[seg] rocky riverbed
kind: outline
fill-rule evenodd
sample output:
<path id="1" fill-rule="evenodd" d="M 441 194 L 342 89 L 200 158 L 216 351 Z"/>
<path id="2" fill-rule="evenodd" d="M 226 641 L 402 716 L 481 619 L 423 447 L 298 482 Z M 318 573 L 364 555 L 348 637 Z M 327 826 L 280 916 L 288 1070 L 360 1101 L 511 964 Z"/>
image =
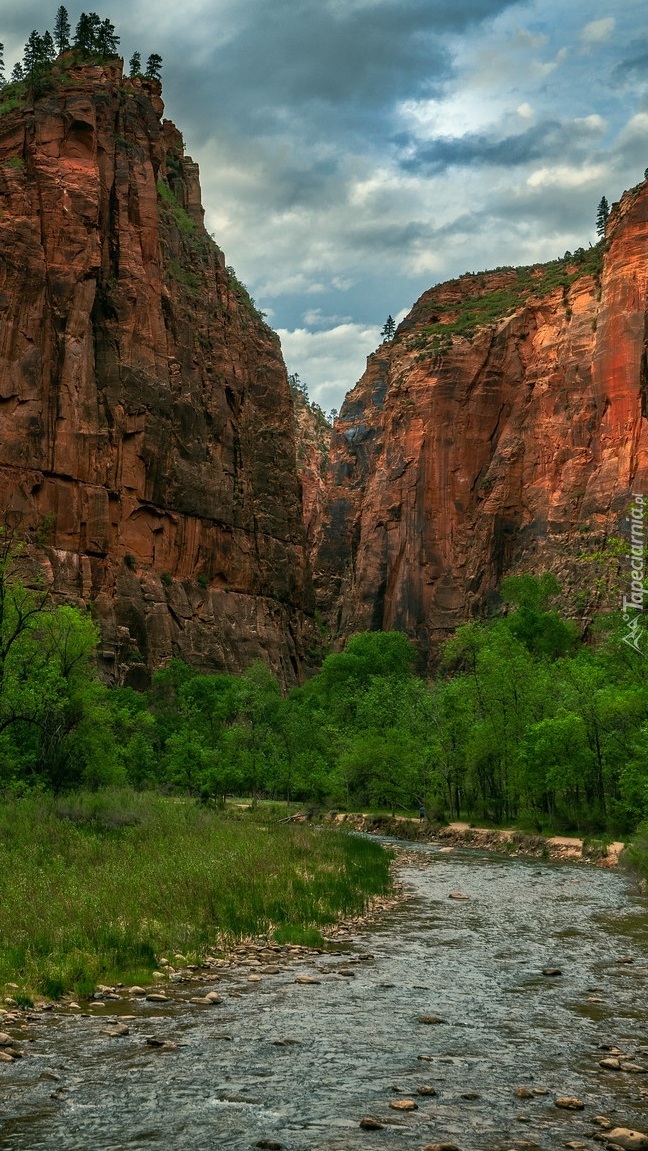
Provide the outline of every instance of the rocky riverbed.
<path id="1" fill-rule="evenodd" d="M 215 1148 L 284 1148 L 288 1151 L 377 1151 L 401 1147 L 489 1151 L 648 1146 L 648 1010 L 644 995 L 648 956 L 645 902 L 619 873 L 410 844 L 398 865 L 406 896 L 369 926 L 352 923 L 332 934 L 333 950 L 325 953 L 255 941 L 230 956 L 210 956 L 207 967 L 189 969 L 181 956 L 160 957 L 160 975 L 150 988 L 98 988 L 92 1001 L 47 1006 L 24 1014 L 5 1003 L 0 1032 L 0 1147 L 34 1151 L 126 1151 L 143 1145 L 168 1151 L 211 1151 Z"/>

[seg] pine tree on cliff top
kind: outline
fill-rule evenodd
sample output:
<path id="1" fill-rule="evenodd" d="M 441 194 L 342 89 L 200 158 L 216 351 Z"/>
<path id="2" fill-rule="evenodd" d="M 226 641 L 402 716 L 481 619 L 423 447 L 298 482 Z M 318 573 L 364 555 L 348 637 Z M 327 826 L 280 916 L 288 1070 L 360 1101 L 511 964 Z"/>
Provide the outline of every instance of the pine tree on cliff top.
<path id="1" fill-rule="evenodd" d="M 596 224 L 597 235 L 601 238 L 605 236 L 607 221 L 609 217 L 610 211 L 609 203 L 604 195 L 600 201 L 597 209 Z"/>
<path id="2" fill-rule="evenodd" d="M 155 52 L 148 56 L 145 74 L 147 78 L 154 79 L 161 83 L 161 69 L 163 61 L 161 56 Z"/>
<path id="3" fill-rule="evenodd" d="M 54 24 L 54 41 L 59 54 L 70 48 L 70 40 L 71 28 L 67 10 L 62 4 L 57 11 Z"/>
<path id="4" fill-rule="evenodd" d="M 394 320 L 390 313 L 380 333 L 385 341 L 391 341 L 395 334 L 396 326 Z"/>
<path id="5" fill-rule="evenodd" d="M 4 60 L 4 44 L 0 43 L 0 88 L 4 87 L 6 83 L 5 74 L 4 67 L 5 69 Z"/>
<path id="6" fill-rule="evenodd" d="M 83 56 L 88 56 L 97 50 L 97 40 L 101 25 L 100 17 L 94 12 L 89 13 L 82 12 L 79 18 L 75 31 L 73 46 L 81 52 Z"/>
<path id="7" fill-rule="evenodd" d="M 115 31 L 115 27 L 109 19 L 104 19 L 101 23 L 96 38 L 96 51 L 105 56 L 116 56 L 120 38 Z"/>
<path id="8" fill-rule="evenodd" d="M 141 53 L 136 51 L 133 54 L 129 62 L 129 74 L 131 78 L 141 75 L 142 71 Z"/>

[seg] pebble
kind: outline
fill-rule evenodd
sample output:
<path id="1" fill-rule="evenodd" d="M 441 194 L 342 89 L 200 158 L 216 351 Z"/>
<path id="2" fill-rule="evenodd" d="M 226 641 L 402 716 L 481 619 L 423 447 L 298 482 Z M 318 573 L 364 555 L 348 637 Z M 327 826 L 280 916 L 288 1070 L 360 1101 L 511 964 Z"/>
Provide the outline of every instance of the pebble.
<path id="1" fill-rule="evenodd" d="M 581 1100 L 576 1097 L 561 1096 L 555 1098 L 555 1106 L 562 1109 L 573 1110 L 583 1110 L 585 1106 L 582 1100 Z"/>
<path id="2" fill-rule="evenodd" d="M 404 1099 L 402 1100 L 394 1100 L 389 1103 L 389 1107 L 394 1110 L 401 1111 L 412 1111 L 418 1109 L 418 1105 L 414 1100 L 408 1099 Z"/>
<path id="3" fill-rule="evenodd" d="M 172 1041 L 160 1039 L 156 1037 L 147 1037 L 146 1044 L 151 1047 L 161 1050 L 177 1050 L 177 1044 L 173 1043 Z"/>
<path id="4" fill-rule="evenodd" d="M 478 1100 L 482 1097 L 479 1093 L 469 1091 L 460 1094 L 462 1099 L 471 1101 Z"/>
<path id="5" fill-rule="evenodd" d="M 0 1047 L 8 1046 L 12 1046 L 14 1043 L 14 1039 L 8 1034 L 0 1031 Z"/>
<path id="6" fill-rule="evenodd" d="M 321 980 L 311 976 L 303 975 L 295 977 L 295 983 L 302 985 L 313 985 L 320 984 Z"/>
<path id="7" fill-rule="evenodd" d="M 385 1126 L 378 1119 L 372 1116 L 364 1116 L 359 1123 L 360 1128 L 367 1130 L 381 1130 Z"/>
<path id="8" fill-rule="evenodd" d="M 514 1093 L 517 1098 L 524 1099 L 529 1099 L 533 1097 L 533 1091 L 523 1086 L 522 1086 L 515 1089 Z"/>
<path id="9" fill-rule="evenodd" d="M 616 1070 L 620 1069 L 620 1060 L 615 1057 L 607 1057 L 599 1061 L 599 1066 L 604 1069 L 611 1070 Z"/>
<path id="10" fill-rule="evenodd" d="M 204 997 L 204 1001 L 208 1003 L 214 1004 L 220 1004 L 222 1001 L 222 997 L 218 993 L 214 991 L 209 991 Z"/>
<path id="11" fill-rule="evenodd" d="M 542 969 L 542 973 L 544 976 L 553 977 L 562 975 L 561 969 L 555 968 L 547 967 Z"/>
<path id="12" fill-rule="evenodd" d="M 437 1024 L 442 1024 L 447 1021 L 441 1017 L 434 1015 L 420 1015 L 417 1021 L 422 1024 L 432 1025 Z"/>
<path id="13" fill-rule="evenodd" d="M 135 985 L 128 988 L 129 995 L 140 996 L 145 996 L 146 992 L 145 988 Z"/>
<path id="14" fill-rule="evenodd" d="M 13 1063 L 14 1061 L 14 1056 L 5 1050 L 0 1050 L 0 1062 L 4 1062 Z"/>
<path id="15" fill-rule="evenodd" d="M 466 900 L 470 897 L 464 893 L 460 892 L 453 892 L 449 894 L 448 898 L 455 900 Z"/>
<path id="16" fill-rule="evenodd" d="M 627 1073 L 644 1074 L 648 1073 L 648 1068 L 639 1065 L 632 1061 L 620 1061 L 620 1070 Z"/>
<path id="17" fill-rule="evenodd" d="M 153 1002 L 169 1002 L 169 998 L 163 993 L 158 993 L 154 992 L 146 995 L 146 1000 Z"/>
<path id="18" fill-rule="evenodd" d="M 417 1094 L 423 1096 L 436 1096 L 437 1092 L 436 1088 L 431 1085 L 424 1084 L 417 1088 Z"/>

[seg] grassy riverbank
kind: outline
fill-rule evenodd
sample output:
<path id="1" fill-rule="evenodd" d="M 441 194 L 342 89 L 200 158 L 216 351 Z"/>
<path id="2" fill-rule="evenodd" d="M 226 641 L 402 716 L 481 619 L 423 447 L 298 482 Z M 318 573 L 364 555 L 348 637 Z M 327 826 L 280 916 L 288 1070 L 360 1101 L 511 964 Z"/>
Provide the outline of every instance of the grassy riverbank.
<path id="1" fill-rule="evenodd" d="M 159 956 L 180 952 L 189 959 L 245 937 L 268 933 L 279 941 L 318 944 L 321 930 L 341 917 L 361 913 L 370 898 L 389 889 L 389 856 L 376 844 L 338 833 L 280 823 L 283 811 L 267 807 L 256 813 L 233 809 L 224 814 L 189 800 L 166 799 L 152 793 L 110 791 L 19 799 L 0 804 L 0 986 L 18 983 L 17 999 L 39 992 L 53 998 L 70 989 L 81 995 L 90 993 L 98 981 L 147 982 Z"/>

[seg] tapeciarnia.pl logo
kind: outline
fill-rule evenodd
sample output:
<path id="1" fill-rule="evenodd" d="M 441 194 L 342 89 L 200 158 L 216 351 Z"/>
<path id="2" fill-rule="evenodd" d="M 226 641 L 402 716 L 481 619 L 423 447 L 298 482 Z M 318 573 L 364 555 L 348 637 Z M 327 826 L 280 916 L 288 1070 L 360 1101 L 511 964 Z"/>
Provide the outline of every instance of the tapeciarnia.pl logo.
<path id="1" fill-rule="evenodd" d="M 630 533 L 629 538 L 630 550 L 627 554 L 631 571 L 630 596 L 624 594 L 622 603 L 623 619 L 627 626 L 627 631 L 622 640 L 640 654 L 645 654 L 640 645 L 644 630 L 643 623 L 643 615 L 645 608 L 645 597 L 648 592 L 644 587 L 645 565 L 645 511 L 643 495 L 634 493 L 629 517 Z"/>

